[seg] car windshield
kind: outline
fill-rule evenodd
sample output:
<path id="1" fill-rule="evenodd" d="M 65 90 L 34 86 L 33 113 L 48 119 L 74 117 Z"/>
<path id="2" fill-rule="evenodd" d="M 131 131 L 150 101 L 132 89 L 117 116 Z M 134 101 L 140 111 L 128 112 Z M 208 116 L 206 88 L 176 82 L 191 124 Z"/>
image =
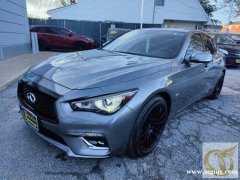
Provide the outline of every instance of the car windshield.
<path id="1" fill-rule="evenodd" d="M 125 34 L 112 42 L 106 45 L 103 49 L 108 51 L 124 53 L 131 54 L 146 56 L 161 58 L 170 59 L 176 57 L 178 53 L 185 38 L 186 34 L 185 32 L 170 31 L 164 30 L 136 30 Z"/>
<path id="2" fill-rule="evenodd" d="M 217 43 L 220 44 L 229 45 L 233 45 L 234 46 L 238 44 L 234 41 L 234 40 L 229 37 L 217 37 Z"/>
<path id="3" fill-rule="evenodd" d="M 231 38 L 236 41 L 240 41 L 240 36 L 238 35 L 230 35 Z"/>

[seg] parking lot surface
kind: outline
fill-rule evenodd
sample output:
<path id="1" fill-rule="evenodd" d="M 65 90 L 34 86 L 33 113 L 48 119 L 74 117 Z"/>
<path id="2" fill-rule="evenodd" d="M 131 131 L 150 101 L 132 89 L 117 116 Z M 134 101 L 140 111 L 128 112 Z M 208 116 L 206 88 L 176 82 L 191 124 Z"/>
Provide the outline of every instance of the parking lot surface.
<path id="1" fill-rule="evenodd" d="M 201 179 L 201 175 L 197 174 L 187 174 L 188 170 L 202 170 L 202 142 L 240 142 L 240 68 L 232 68 L 227 70 L 227 73 L 223 90 L 219 99 L 214 101 L 203 100 L 189 107 L 180 113 L 174 118 L 169 120 L 162 137 L 156 149 L 147 157 L 135 160 L 130 159 L 124 156 L 120 157 L 113 157 L 106 159 L 82 159 L 65 157 L 62 151 L 49 144 L 36 135 L 25 123 L 18 112 L 19 110 L 16 94 L 16 83 L 6 89 L 0 93 L 0 179 L 99 179 L 189 179 Z"/>

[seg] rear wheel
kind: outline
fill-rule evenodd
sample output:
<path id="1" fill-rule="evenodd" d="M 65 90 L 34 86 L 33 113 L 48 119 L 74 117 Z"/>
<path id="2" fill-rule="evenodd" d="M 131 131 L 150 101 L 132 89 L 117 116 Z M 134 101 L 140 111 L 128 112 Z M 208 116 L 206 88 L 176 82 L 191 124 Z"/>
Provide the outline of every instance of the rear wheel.
<path id="1" fill-rule="evenodd" d="M 221 92 L 223 86 L 225 75 L 224 73 L 223 73 L 217 83 L 212 94 L 209 96 L 208 95 L 208 99 L 209 99 L 213 100 L 218 99 L 219 96 Z"/>
<path id="2" fill-rule="evenodd" d="M 87 49 L 86 44 L 85 44 L 81 42 L 77 42 L 75 45 L 75 50 L 78 51 L 86 50 Z"/>
<path id="3" fill-rule="evenodd" d="M 166 102 L 162 97 L 158 96 L 157 96 L 153 98 L 145 105 L 145 106 L 140 114 L 134 127 L 131 134 L 128 146 L 127 153 L 130 158 L 135 158 L 142 157 L 148 154 L 155 148 L 162 133 L 164 129 L 165 125 L 168 115 L 168 110 Z"/>

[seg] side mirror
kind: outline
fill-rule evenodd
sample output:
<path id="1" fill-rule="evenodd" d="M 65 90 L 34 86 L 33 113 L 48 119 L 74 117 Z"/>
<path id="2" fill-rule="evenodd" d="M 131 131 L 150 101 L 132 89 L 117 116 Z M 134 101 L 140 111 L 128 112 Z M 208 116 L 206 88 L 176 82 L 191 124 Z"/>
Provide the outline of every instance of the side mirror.
<path id="1" fill-rule="evenodd" d="M 74 34 L 70 32 L 68 35 L 70 37 Z"/>
<path id="2" fill-rule="evenodd" d="M 225 55 L 228 55 L 228 51 L 225 50 L 220 48 L 219 51 Z"/>
<path id="3" fill-rule="evenodd" d="M 207 63 L 211 62 L 213 58 L 212 54 L 205 52 L 199 52 L 195 53 L 195 54 L 191 56 L 189 61 L 191 62 L 198 63 Z"/>

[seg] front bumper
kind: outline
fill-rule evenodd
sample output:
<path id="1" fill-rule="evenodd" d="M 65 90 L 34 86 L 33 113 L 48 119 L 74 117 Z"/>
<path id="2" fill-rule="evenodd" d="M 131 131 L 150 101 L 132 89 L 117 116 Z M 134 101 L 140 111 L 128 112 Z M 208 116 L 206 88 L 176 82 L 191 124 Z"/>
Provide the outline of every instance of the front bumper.
<path id="1" fill-rule="evenodd" d="M 38 135 L 46 141 L 52 144 L 65 152 L 68 156 L 72 157 L 87 158 L 105 158 L 109 157 L 110 153 L 109 149 L 108 147 L 104 148 L 94 147 L 95 146 L 90 146 L 82 139 L 78 140 L 81 141 L 81 147 L 83 152 L 80 156 L 80 154 L 76 154 L 72 151 L 70 147 L 55 140 L 39 132 L 35 131 Z M 84 150 L 88 152 L 86 153 L 84 153 Z"/>
<path id="2" fill-rule="evenodd" d="M 227 66 L 239 66 L 240 64 L 240 57 L 239 56 L 235 56 L 230 54 L 229 55 L 225 57 L 225 61 Z"/>
<path id="3" fill-rule="evenodd" d="M 77 112 L 72 110 L 68 102 L 60 99 L 56 101 L 55 106 L 58 116 L 58 123 L 51 123 L 32 109 L 26 101 L 25 101 L 19 96 L 20 108 L 23 107 L 29 110 L 33 113 L 38 117 L 39 131 L 34 130 L 38 135 L 50 143 L 62 150 L 65 151 L 68 156 L 74 157 L 97 158 L 105 158 L 111 155 L 119 155 L 125 153 L 132 128 L 134 124 L 137 117 L 137 112 L 125 106 L 116 113 L 112 115 L 104 115 L 88 112 Z M 99 138 L 104 139 L 101 142 L 102 145 L 91 143 L 94 142 L 98 142 Z M 103 141 L 106 143 L 102 143 Z"/>

